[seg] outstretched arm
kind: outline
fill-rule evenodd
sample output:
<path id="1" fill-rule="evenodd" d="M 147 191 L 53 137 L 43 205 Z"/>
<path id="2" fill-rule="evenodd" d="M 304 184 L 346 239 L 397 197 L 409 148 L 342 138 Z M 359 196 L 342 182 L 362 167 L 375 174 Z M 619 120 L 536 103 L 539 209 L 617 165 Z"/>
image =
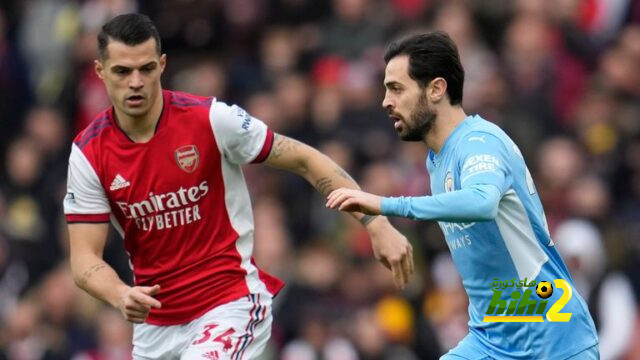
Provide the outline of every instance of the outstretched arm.
<path id="1" fill-rule="evenodd" d="M 328 198 L 327 207 L 339 209 L 345 211 L 358 211 L 368 214 L 381 214 L 391 216 L 398 216 L 420 220 L 433 220 L 451 222 L 480 221 L 486 221 L 494 219 L 497 215 L 499 204 L 503 194 L 510 188 L 513 177 L 510 173 L 509 162 L 515 151 L 515 145 L 507 147 L 501 139 L 490 133 L 479 131 L 474 131 L 466 135 L 457 146 L 459 154 L 457 162 L 460 169 L 460 180 L 459 189 L 431 196 L 413 197 L 381 197 L 350 189 L 340 189 L 333 192 Z"/>
<path id="2" fill-rule="evenodd" d="M 335 189 L 342 187 L 352 189 L 359 189 L 357 183 L 340 167 L 328 157 L 308 145 L 279 134 L 275 134 L 274 143 L 270 153 L 265 163 L 272 167 L 292 172 L 304 178 L 310 183 L 325 197 Z M 392 270 L 396 285 L 401 288 L 408 282 L 410 276 L 413 272 L 413 261 L 412 248 L 407 239 L 391 226 L 387 219 L 383 217 L 374 217 L 357 212 L 352 214 L 357 219 L 365 226 L 371 238 L 374 251 L 376 258 Z"/>
<path id="3" fill-rule="evenodd" d="M 355 190 L 343 188 L 333 192 L 328 196 L 327 207 L 336 208 L 343 211 L 359 211 L 369 214 L 382 214 L 390 216 L 397 216 L 420 220 L 432 220 L 453 222 L 472 221 L 484 221 L 491 220 L 496 217 L 501 194 L 498 188 L 493 185 L 475 185 L 468 188 L 432 196 L 412 197 L 382 197 Z"/>
<path id="4" fill-rule="evenodd" d="M 114 269 L 105 262 L 102 257 L 108 233 L 108 223 L 70 223 L 69 227 L 70 243 L 70 260 L 71 268 L 75 282 L 78 286 L 93 296 L 106 302 L 119 309 L 126 320 L 135 323 L 140 323 L 144 322 L 152 308 L 160 308 L 160 302 L 152 297 L 160 290 L 159 285 L 148 287 L 137 286 L 132 288 L 126 284 L 119 278 Z"/>

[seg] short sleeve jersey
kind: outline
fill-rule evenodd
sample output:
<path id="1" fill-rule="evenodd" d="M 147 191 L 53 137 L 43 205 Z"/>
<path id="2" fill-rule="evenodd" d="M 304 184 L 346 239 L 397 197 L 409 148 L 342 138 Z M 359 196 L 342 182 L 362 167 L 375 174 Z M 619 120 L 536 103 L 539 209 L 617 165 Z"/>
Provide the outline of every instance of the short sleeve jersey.
<path id="1" fill-rule="evenodd" d="M 194 319 L 216 306 L 263 290 L 275 294 L 284 286 L 282 282 L 258 269 L 252 257 L 254 224 L 249 195 L 240 165 L 264 161 L 270 153 L 274 134 L 265 124 L 237 106 L 231 106 L 212 98 L 164 90 L 163 95 L 163 109 L 154 135 L 147 143 L 134 143 L 115 123 L 113 107 L 102 113 L 74 139 L 69 162 L 67 194 L 64 201 L 64 210 L 68 222 L 111 222 L 124 239 L 124 246 L 130 258 L 136 285 L 147 286 L 159 284 L 162 290 L 156 297 L 162 304 L 162 308 L 152 310 L 147 320 L 149 324 L 162 325 L 182 324 Z"/>

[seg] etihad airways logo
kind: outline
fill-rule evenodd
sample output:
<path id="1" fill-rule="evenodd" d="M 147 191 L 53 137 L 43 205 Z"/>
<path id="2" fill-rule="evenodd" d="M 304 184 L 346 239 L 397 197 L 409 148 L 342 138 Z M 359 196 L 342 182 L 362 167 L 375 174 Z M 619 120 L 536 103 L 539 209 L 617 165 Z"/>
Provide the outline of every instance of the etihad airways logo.
<path id="1" fill-rule="evenodd" d="M 131 203 L 116 201 L 125 218 L 134 220 L 138 228 L 145 231 L 150 231 L 154 229 L 159 230 L 185 225 L 201 219 L 197 202 L 208 194 L 209 188 L 207 181 L 202 181 L 199 185 L 188 188 L 180 187 L 177 191 L 160 194 L 155 194 L 151 191 L 147 198 L 139 202 Z"/>

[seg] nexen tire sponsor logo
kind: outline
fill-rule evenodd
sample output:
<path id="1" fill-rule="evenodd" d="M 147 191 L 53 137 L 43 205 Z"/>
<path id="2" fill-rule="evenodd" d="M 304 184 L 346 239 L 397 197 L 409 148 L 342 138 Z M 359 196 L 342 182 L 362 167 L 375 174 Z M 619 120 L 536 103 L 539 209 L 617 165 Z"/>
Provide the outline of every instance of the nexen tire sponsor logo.
<path id="1" fill-rule="evenodd" d="M 199 185 L 188 188 L 180 187 L 177 191 L 160 194 L 156 194 L 150 192 L 148 198 L 142 201 L 130 204 L 129 203 L 117 201 L 116 203 L 126 218 L 135 220 L 137 226 L 142 230 L 149 231 L 154 228 L 158 230 L 184 225 L 201 219 L 197 202 L 202 198 L 207 195 L 209 188 L 207 181 L 203 181 Z"/>

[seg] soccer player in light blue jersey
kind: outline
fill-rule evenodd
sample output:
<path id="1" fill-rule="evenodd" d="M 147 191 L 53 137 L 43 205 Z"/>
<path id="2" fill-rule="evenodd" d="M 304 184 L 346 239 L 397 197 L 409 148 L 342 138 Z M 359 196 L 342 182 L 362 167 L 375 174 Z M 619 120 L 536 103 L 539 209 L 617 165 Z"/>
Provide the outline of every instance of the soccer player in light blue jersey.
<path id="1" fill-rule="evenodd" d="M 456 45 L 447 34 L 437 31 L 410 37 L 390 45 L 385 54 L 386 66 L 384 84 L 386 92 L 383 104 L 394 124 L 394 128 L 403 141 L 423 141 L 428 149 L 426 165 L 430 175 L 432 195 L 419 197 L 382 197 L 352 189 L 337 189 L 329 195 L 327 206 L 345 211 L 360 211 L 372 215 L 400 216 L 418 220 L 435 220 L 439 223 L 469 298 L 469 334 L 441 359 L 599 359 L 598 342 L 594 325 L 584 300 L 575 290 L 567 268 L 557 251 L 548 231 L 543 208 L 521 153 L 509 136 L 497 126 L 476 115 L 467 115 L 461 106 L 464 76 Z M 549 281 L 555 290 L 549 298 L 543 300 L 544 292 L 537 296 L 533 281 Z"/>

